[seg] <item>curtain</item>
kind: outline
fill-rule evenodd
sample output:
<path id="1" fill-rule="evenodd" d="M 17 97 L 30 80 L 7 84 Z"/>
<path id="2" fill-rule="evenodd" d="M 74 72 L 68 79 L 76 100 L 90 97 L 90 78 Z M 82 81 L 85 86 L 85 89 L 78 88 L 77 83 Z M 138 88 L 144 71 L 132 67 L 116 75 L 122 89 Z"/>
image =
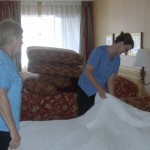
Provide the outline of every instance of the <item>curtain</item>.
<path id="1" fill-rule="evenodd" d="M 21 20 L 20 13 L 20 2 L 16 1 L 0 1 L 0 20 L 6 19 L 7 18 L 11 18 L 20 23 L 20 18 Z"/>
<path id="2" fill-rule="evenodd" d="M 77 1 L 38 1 L 40 2 L 32 1 L 33 2 L 27 1 L 22 1 L 21 4 L 21 20 L 23 29 L 25 34 L 23 36 L 24 54 L 22 55 L 23 59 L 22 60 L 23 68 L 26 68 L 27 63 L 24 63 L 28 61 L 27 58 L 25 60 L 26 54 L 26 50 L 28 46 L 46 46 L 62 48 L 69 49 L 73 50 L 79 53 L 80 32 L 81 10 L 81 2 Z M 31 31 L 32 29 L 32 33 L 31 35 Z M 29 35 L 28 33 L 29 30 Z"/>
<path id="3" fill-rule="evenodd" d="M 43 2 L 42 9 L 43 16 L 44 15 L 53 15 L 54 19 L 54 21 L 53 23 L 55 24 L 54 28 L 54 32 L 57 34 L 53 34 L 54 36 L 54 41 L 56 41 L 54 46 L 58 46 L 57 43 L 57 39 L 60 39 L 60 33 L 58 33 L 60 30 L 60 28 L 58 31 L 57 25 L 61 23 L 61 32 L 62 32 L 61 37 L 61 47 L 71 49 L 76 51 L 79 52 L 79 44 L 80 28 L 81 10 L 81 2 L 70 1 L 64 2 L 54 2 L 50 1 L 52 2 Z"/>
<path id="4" fill-rule="evenodd" d="M 92 21 L 93 23 L 92 18 L 92 2 L 84 2 L 86 1 L 82 2 L 82 10 L 81 8 L 82 12 L 81 17 L 80 38 L 80 53 L 84 58 L 85 62 L 84 60 L 84 67 L 86 63 L 90 53 L 93 48 L 93 30 Z"/>
<path id="5" fill-rule="evenodd" d="M 8 18 L 12 18 L 13 19 L 19 23 L 21 23 L 21 19 L 20 6 L 20 2 L 18 1 L 0 1 L 0 21 Z M 15 63 L 19 71 L 21 71 L 21 52 L 15 54 L 13 60 L 14 58 L 14 63 Z"/>

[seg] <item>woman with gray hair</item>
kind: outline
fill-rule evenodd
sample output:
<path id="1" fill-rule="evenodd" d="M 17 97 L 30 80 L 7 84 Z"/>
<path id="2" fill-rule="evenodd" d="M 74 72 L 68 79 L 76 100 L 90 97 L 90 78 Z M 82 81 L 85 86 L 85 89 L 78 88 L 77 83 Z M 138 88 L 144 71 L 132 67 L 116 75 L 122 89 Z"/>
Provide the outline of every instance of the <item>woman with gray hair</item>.
<path id="1" fill-rule="evenodd" d="M 16 67 L 13 62 L 13 55 L 21 50 L 22 40 L 22 35 L 23 31 L 21 27 L 18 23 L 11 19 L 7 19 L 0 22 L 0 150 L 7 150 L 8 148 L 12 149 L 16 149 L 19 146 L 21 138 L 18 132 L 19 128 L 20 117 L 21 103 L 22 78 L 21 77 Z"/>

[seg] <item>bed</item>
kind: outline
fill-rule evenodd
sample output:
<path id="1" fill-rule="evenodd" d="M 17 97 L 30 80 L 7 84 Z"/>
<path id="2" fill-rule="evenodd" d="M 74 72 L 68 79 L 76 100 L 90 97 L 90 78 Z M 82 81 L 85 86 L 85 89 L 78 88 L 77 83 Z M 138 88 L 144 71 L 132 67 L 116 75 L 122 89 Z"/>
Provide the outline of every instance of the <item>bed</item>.
<path id="1" fill-rule="evenodd" d="M 107 94 L 107 99 L 101 99 L 97 93 L 96 98 L 95 96 L 96 102 L 95 104 L 87 113 L 80 117 L 72 119 L 66 120 L 37 121 L 22 121 L 20 124 L 21 146 L 16 150 L 150 150 L 150 112 L 143 111 L 136 108 L 132 106 L 109 94 Z"/>

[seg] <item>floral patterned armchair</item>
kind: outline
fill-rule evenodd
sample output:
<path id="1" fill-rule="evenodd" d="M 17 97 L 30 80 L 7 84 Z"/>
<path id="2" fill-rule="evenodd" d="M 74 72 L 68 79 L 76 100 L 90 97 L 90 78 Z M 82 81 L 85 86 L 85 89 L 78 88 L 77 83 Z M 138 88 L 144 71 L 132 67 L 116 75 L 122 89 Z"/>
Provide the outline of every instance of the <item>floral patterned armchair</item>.
<path id="1" fill-rule="evenodd" d="M 29 61 L 28 66 L 28 70 L 27 74 L 28 78 L 24 82 L 24 86 L 22 94 L 22 101 L 21 120 L 42 120 L 63 119 L 68 119 L 72 118 L 77 117 L 76 91 L 76 87 L 78 79 L 82 71 L 83 57 L 79 54 L 71 50 L 49 47 L 30 46 L 27 50 L 27 54 Z"/>

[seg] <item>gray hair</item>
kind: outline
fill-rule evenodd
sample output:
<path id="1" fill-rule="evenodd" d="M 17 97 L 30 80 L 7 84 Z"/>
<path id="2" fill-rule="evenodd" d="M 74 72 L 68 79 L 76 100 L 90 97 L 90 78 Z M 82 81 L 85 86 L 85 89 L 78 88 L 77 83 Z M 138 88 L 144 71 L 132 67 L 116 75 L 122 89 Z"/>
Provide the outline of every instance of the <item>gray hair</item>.
<path id="1" fill-rule="evenodd" d="M 14 37 L 19 37 L 23 32 L 23 30 L 19 23 L 18 23 L 12 19 L 6 19 L 0 22 L 0 47 L 2 47 L 10 43 L 13 36 Z"/>

